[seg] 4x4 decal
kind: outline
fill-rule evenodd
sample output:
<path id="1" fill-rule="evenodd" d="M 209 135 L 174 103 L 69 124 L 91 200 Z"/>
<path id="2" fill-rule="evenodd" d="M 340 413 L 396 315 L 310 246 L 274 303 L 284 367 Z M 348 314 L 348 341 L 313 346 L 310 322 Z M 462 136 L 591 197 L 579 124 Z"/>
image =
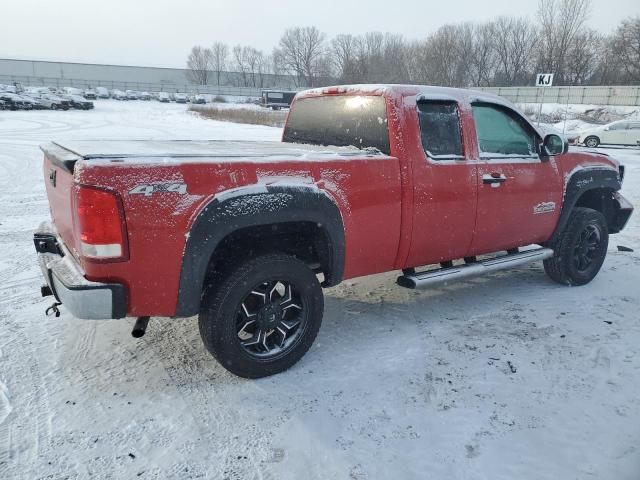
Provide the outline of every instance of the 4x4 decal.
<path id="1" fill-rule="evenodd" d="M 187 185 L 183 183 L 160 183 L 158 184 L 142 184 L 135 186 L 131 191 L 130 189 L 129 194 L 141 194 L 146 196 L 150 196 L 156 193 L 170 193 L 187 194 Z"/>

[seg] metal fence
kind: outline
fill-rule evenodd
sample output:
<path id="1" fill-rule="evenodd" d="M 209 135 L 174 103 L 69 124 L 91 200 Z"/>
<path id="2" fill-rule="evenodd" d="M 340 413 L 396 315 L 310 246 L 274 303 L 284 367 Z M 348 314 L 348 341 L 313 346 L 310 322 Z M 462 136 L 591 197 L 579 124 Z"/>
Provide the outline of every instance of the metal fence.
<path id="1" fill-rule="evenodd" d="M 624 106 L 640 106 L 640 86 L 559 86 L 557 87 L 479 87 L 474 89 L 499 95 L 515 103 L 539 103 L 582 104 Z"/>
<path id="2" fill-rule="evenodd" d="M 171 93 L 178 92 L 192 94 L 200 93 L 205 94 L 238 96 L 257 97 L 261 96 L 261 89 L 250 87 L 218 86 L 209 85 L 205 86 L 183 83 L 161 82 L 113 81 L 105 80 L 92 80 L 65 78 L 54 78 L 10 75 L 0 75 L 0 84 L 12 85 L 18 83 L 27 86 L 70 87 L 74 87 L 83 89 L 99 87 L 104 87 L 110 90 L 114 89 L 156 92 L 164 91 Z"/>

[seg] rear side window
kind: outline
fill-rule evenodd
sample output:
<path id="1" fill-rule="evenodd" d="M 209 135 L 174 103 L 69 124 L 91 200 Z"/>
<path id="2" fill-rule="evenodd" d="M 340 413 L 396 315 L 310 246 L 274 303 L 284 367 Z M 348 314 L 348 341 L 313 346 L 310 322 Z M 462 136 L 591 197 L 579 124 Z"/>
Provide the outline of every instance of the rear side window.
<path id="1" fill-rule="evenodd" d="M 514 112 L 496 105 L 486 104 L 474 104 L 472 106 L 481 156 L 485 158 L 498 158 L 506 156 L 521 157 L 537 156 L 536 149 L 536 134 L 525 121 Z"/>
<path id="2" fill-rule="evenodd" d="M 463 158 L 463 151 L 459 116 L 456 102 L 432 101 L 420 101 L 417 107 L 421 133 L 421 139 L 423 147 L 427 156 L 435 160 L 454 159 L 458 159 Z"/>
<path id="3" fill-rule="evenodd" d="M 283 142 L 320 145 L 353 146 L 360 148 L 375 148 L 386 154 L 390 154 L 386 108 L 384 98 L 380 96 L 325 96 L 319 97 L 304 98 L 296 101 L 289 114 L 283 135 Z"/>

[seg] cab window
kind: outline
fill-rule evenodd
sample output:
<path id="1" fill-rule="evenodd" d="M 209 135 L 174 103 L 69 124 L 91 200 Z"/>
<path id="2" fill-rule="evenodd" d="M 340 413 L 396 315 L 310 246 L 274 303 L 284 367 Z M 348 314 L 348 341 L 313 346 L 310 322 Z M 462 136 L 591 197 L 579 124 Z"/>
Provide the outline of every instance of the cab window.
<path id="1" fill-rule="evenodd" d="M 456 159 L 463 159 L 463 152 L 462 141 L 458 108 L 456 102 L 444 101 L 427 101 L 418 102 L 417 108 L 421 134 L 421 140 L 423 148 L 427 156 L 435 160 Z"/>
<path id="2" fill-rule="evenodd" d="M 538 157 L 536 148 L 537 136 L 534 130 L 516 113 L 507 108 L 492 104 L 479 103 L 471 105 L 475 122 L 481 158 L 526 157 Z"/>

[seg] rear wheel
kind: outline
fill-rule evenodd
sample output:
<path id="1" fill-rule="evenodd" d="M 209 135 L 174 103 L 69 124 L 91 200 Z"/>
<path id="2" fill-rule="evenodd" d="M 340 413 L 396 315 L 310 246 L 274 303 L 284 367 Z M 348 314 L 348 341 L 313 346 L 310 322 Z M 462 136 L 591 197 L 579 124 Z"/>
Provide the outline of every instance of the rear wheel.
<path id="1" fill-rule="evenodd" d="M 584 142 L 585 146 L 590 147 L 588 148 L 593 148 L 597 147 L 600 143 L 600 139 L 596 136 L 588 136 L 585 140 Z"/>
<path id="2" fill-rule="evenodd" d="M 578 207 L 572 212 L 564 232 L 554 248 L 554 256 L 544 261 L 545 271 L 551 279 L 559 283 L 569 285 L 583 285 L 590 282 L 598 273 L 606 256 L 608 244 L 608 230 L 606 221 L 602 213 L 592 209 Z"/>
<path id="3" fill-rule="evenodd" d="M 58 105 L 54 103 L 54 104 L 51 105 L 51 109 L 53 110 L 57 110 L 58 109 Z"/>
<path id="4" fill-rule="evenodd" d="M 207 349 L 227 370 L 239 376 L 247 378 L 260 378 L 281 372 L 292 366 L 305 354 L 312 344 L 321 325 L 323 310 L 323 299 L 321 287 L 314 273 L 302 262 L 288 255 L 277 253 L 272 253 L 249 259 L 219 277 L 219 281 L 213 282 L 206 287 L 199 317 L 200 334 Z"/>

